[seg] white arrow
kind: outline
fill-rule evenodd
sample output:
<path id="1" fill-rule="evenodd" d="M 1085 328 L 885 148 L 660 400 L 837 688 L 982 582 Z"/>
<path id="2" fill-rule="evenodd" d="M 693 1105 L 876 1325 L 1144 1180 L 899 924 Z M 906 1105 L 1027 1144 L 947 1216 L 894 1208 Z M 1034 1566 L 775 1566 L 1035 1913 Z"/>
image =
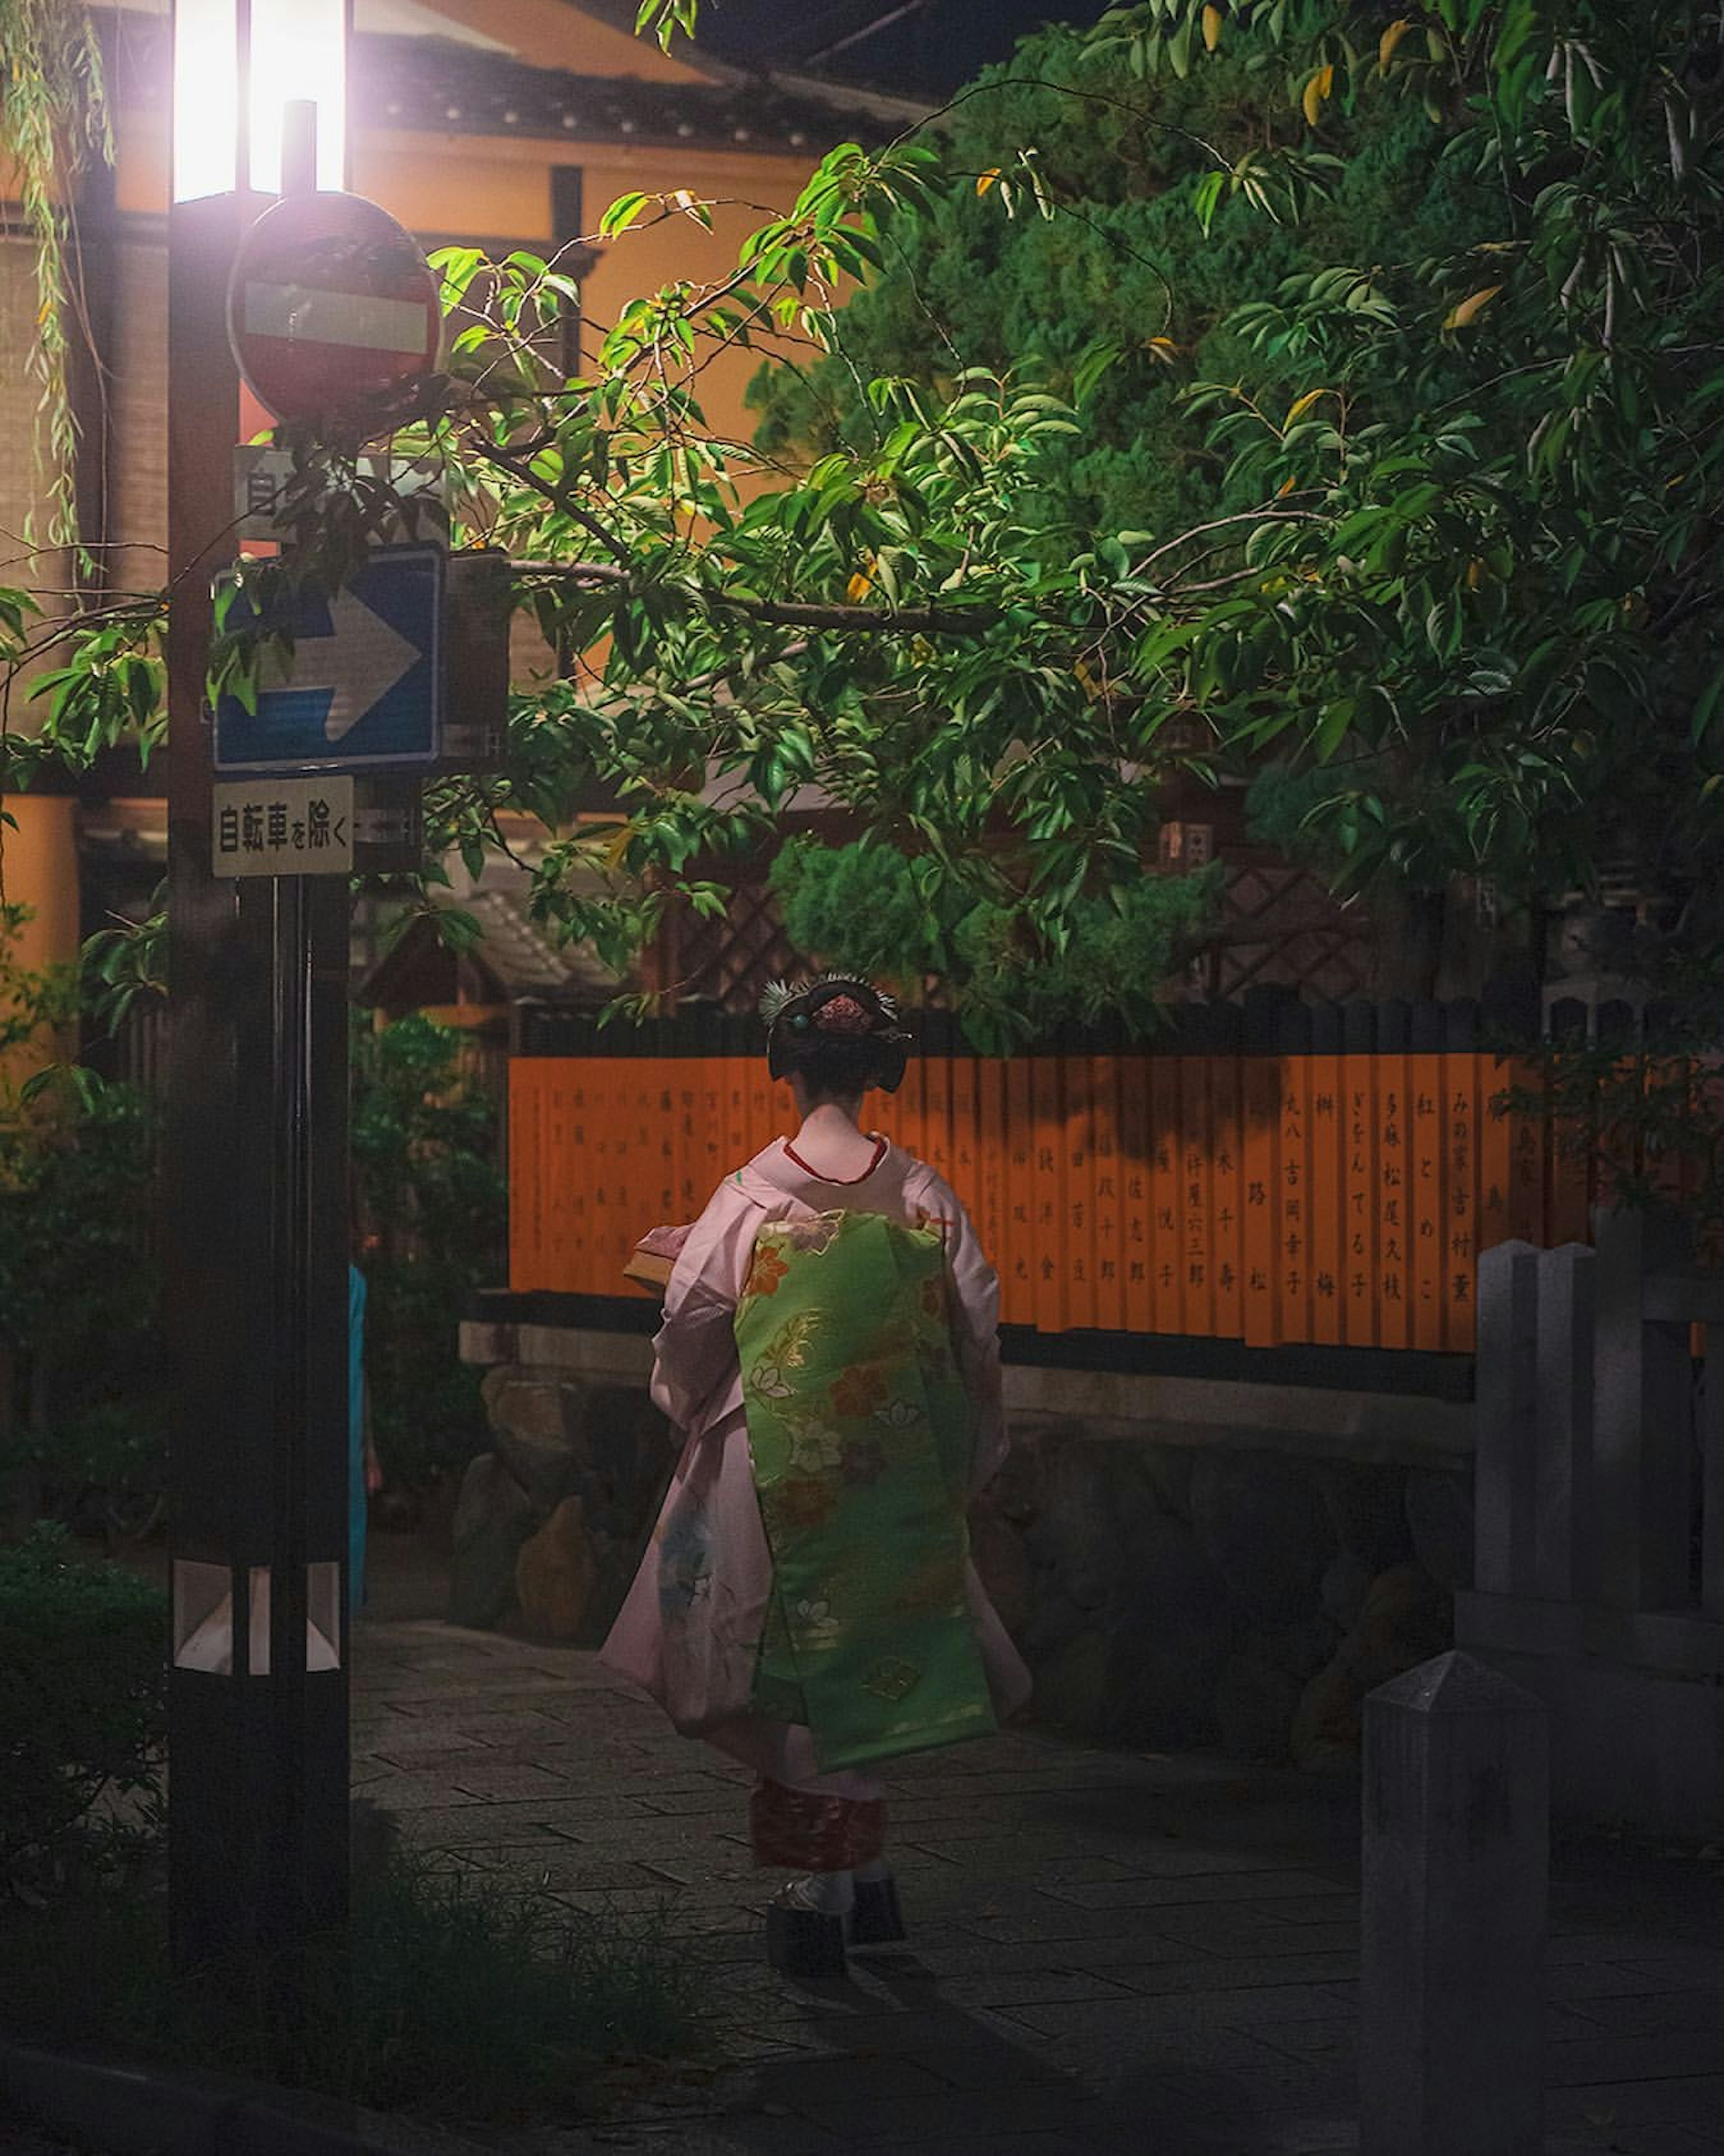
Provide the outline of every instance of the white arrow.
<path id="1" fill-rule="evenodd" d="M 328 601 L 332 628 L 327 636 L 298 640 L 292 688 L 297 692 L 316 694 L 327 690 L 331 699 L 324 728 L 330 743 L 340 742 L 404 677 L 423 656 L 416 646 L 350 591 L 341 591 Z"/>

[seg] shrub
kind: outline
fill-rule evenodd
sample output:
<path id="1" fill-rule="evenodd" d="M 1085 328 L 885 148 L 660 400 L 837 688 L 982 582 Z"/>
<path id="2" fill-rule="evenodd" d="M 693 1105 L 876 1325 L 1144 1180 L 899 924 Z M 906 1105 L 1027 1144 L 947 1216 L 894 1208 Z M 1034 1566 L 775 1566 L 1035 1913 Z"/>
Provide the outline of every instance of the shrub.
<path id="1" fill-rule="evenodd" d="M 0 1548 L 0 1876 L 13 1886 L 54 1876 L 105 1795 L 155 1799 L 165 1728 L 167 1614 L 161 1590 L 115 1565 L 73 1560 L 64 1529 L 44 1524 L 22 1543 Z"/>
<path id="2" fill-rule="evenodd" d="M 360 1267 L 367 1277 L 366 1360 L 377 1448 L 388 1481 L 408 1488 L 423 1486 L 436 1472 L 457 1471 L 485 1444 L 479 1373 L 459 1359 L 459 1323 L 473 1289 L 505 1276 L 505 1184 L 497 1164 L 497 1104 L 461 1064 L 462 1035 L 417 1014 L 377 1031 L 356 1023 L 352 1038 L 351 1160 Z"/>
<path id="3" fill-rule="evenodd" d="M 356 1887 L 348 1955 L 326 1950 L 311 1957 L 310 2010 L 303 2041 L 289 2037 L 276 2007 L 268 1967 L 258 1955 L 237 1956 L 191 1979 L 170 1979 L 165 1897 L 85 1890 L 77 1903 L 21 1912 L 18 1922 L 0 1928 L 0 2028 L 47 2043 L 100 2043 L 136 2056 L 296 2083 L 348 2102 L 462 2123 L 567 2112 L 594 2101 L 603 2067 L 613 2061 L 692 2061 L 698 2051 L 701 1972 L 652 1919 L 627 1921 L 574 1913 L 542 1895 L 453 1869 L 446 1861 L 399 1854 Z"/>

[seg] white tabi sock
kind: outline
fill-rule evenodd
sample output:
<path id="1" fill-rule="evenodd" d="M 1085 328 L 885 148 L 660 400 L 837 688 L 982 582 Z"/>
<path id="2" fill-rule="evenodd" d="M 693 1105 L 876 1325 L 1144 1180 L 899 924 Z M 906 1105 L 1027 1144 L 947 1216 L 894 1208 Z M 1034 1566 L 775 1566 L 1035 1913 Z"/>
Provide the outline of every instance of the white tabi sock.
<path id="1" fill-rule="evenodd" d="M 809 1903 L 816 1910 L 824 1915 L 844 1917 L 849 1914 L 854 1906 L 854 1875 L 848 1870 L 811 1876 L 806 1882 Z"/>

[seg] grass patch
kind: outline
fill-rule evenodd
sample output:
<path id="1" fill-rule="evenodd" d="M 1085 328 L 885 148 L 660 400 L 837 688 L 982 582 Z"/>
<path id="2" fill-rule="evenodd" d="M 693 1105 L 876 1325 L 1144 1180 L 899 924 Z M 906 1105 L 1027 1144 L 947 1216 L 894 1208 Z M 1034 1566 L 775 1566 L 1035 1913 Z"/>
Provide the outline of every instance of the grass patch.
<path id="1" fill-rule="evenodd" d="M 380 2110 L 407 2111 L 453 2124 L 496 2123 L 603 2108 L 603 2085 L 618 2066 L 655 2062 L 665 2075 L 717 2063 L 700 2016 L 701 1971 L 669 1935 L 663 1908 L 645 1917 L 579 1915 L 533 1892 L 399 1851 L 372 1878 L 356 1883 L 346 1968 L 330 1948 L 314 1958 L 310 2022 L 304 2046 L 290 2046 L 270 2007 L 270 1971 L 259 1956 L 236 1957 L 188 1980 L 171 1977 L 165 1897 L 158 1882 L 86 1881 L 41 1908 L 13 1908 L 0 1925 L 0 2025 L 16 2036 L 50 2045 L 100 2044 L 141 2060 L 210 2069 L 307 2088 Z"/>

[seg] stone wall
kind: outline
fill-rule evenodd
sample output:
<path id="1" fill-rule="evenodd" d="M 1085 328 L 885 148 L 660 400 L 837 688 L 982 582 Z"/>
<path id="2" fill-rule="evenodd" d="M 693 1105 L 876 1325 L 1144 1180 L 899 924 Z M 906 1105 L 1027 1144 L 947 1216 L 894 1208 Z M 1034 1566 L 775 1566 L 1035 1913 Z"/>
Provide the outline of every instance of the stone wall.
<path id="1" fill-rule="evenodd" d="M 1452 1593 L 1470 1581 L 1470 1485 L 1464 1468 L 1290 1456 L 1284 1452 L 1107 1434 L 1057 1424 L 1018 1431 L 1011 1460 L 974 1509 L 972 1541 L 977 1568 L 1035 1676 L 1038 1718 L 1087 1741 L 1162 1748 L 1216 1744 L 1233 1755 L 1322 1767 L 1357 1756 L 1360 1702 L 1370 1688 L 1452 1645 Z"/>
<path id="2" fill-rule="evenodd" d="M 478 1627 L 505 1626 L 548 1640 L 592 1645 L 603 1640 L 627 1589 L 675 1460 L 677 1442 L 639 1386 L 596 1381 L 553 1364 L 507 1363 L 490 1370 L 482 1387 L 494 1449 L 472 1460 L 464 1475 L 454 1515 L 449 1613 L 452 1622 Z"/>
<path id="3" fill-rule="evenodd" d="M 1036 1678 L 1035 1717 L 1086 1741 L 1157 1748 L 1217 1744 L 1233 1755 L 1321 1767 L 1355 1758 L 1364 1693 L 1452 1645 L 1452 1596 L 1471 1584 L 1473 1530 L 1469 1411 L 1432 1404 L 1310 1394 L 1287 1400 L 1280 1428 L 1264 1389 L 1008 1369 L 1014 1446 L 1005 1468 L 972 1510 L 972 1549 L 980 1574 Z M 454 1621 L 589 1645 L 603 1640 L 639 1562 L 680 1445 L 645 1397 L 646 1342 L 525 1325 L 464 1327 L 464 1354 L 492 1364 L 483 1385 L 494 1448 L 469 1466 L 456 1516 L 450 1615 Z"/>

